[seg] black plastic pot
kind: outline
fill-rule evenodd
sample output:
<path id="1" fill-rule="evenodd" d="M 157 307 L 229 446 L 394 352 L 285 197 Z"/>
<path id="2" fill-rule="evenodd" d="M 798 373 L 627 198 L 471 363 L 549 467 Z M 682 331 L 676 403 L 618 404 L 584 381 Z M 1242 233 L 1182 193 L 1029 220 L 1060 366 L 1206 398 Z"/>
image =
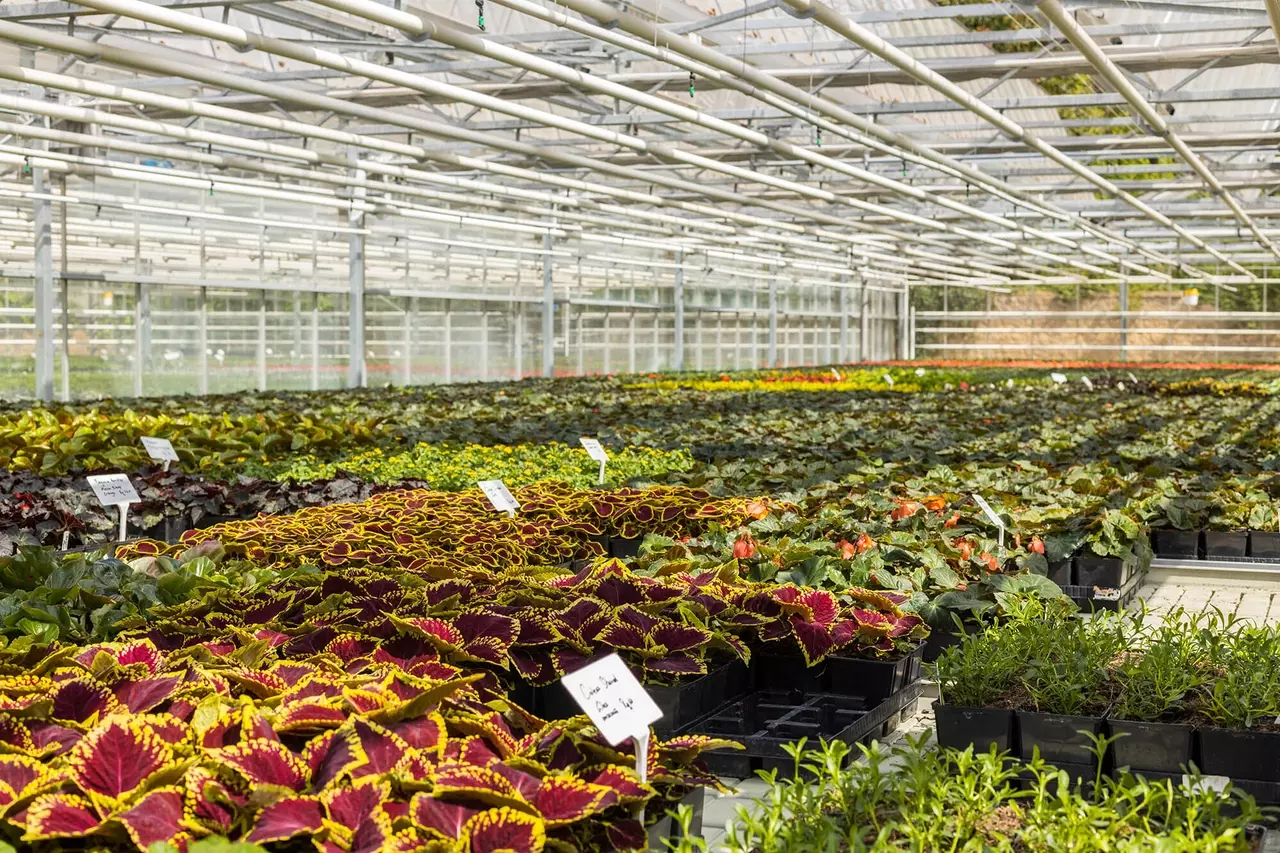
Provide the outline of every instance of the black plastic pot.
<path id="1" fill-rule="evenodd" d="M 617 558 L 630 558 L 638 556 L 643 537 L 628 538 L 610 537 L 608 550 L 609 556 Z"/>
<path id="2" fill-rule="evenodd" d="M 1152 544 L 1155 554 L 1160 557 L 1183 558 L 1195 558 L 1199 556 L 1200 548 L 1200 531 L 1170 530 L 1161 529 L 1152 531 Z"/>
<path id="3" fill-rule="evenodd" d="M 1016 713 L 1020 757 L 1024 760 L 1030 760 L 1037 748 L 1041 757 L 1050 764 L 1088 764 L 1093 758 L 1093 742 L 1082 732 L 1102 733 L 1104 724 L 1102 718 L 1023 711 Z"/>
<path id="4" fill-rule="evenodd" d="M 1056 584 L 1060 586 L 1066 586 L 1074 584 L 1074 561 L 1070 558 L 1049 564 L 1048 569 L 1047 577 Z"/>
<path id="5" fill-rule="evenodd" d="M 1280 561 L 1280 532 L 1260 531 L 1250 531 L 1249 535 L 1248 556 Z"/>
<path id="6" fill-rule="evenodd" d="M 1228 776 L 1232 778 L 1251 779 L 1264 782 L 1280 782 L 1280 732 L 1264 732 L 1246 729 L 1228 729 L 1213 727 L 1203 727 L 1198 730 L 1200 749 L 1200 768 L 1204 774 Z"/>
<path id="7" fill-rule="evenodd" d="M 1013 711 L 993 708 L 970 708 L 943 704 L 936 701 L 933 706 L 938 745 L 962 750 L 972 746 L 975 753 L 988 752 L 993 744 L 998 752 L 1017 751 L 1015 720 Z"/>
<path id="8" fill-rule="evenodd" d="M 923 654 L 923 647 L 919 647 L 910 653 L 896 659 L 873 659 L 835 656 L 827 657 L 821 682 L 823 691 L 832 694 L 864 697 L 873 703 L 878 703 L 906 687 L 909 682 L 916 680 L 910 676 L 913 668 L 918 678 L 920 658 Z"/>
<path id="9" fill-rule="evenodd" d="M 1206 559 L 1229 559 L 1246 557 L 1248 549 L 1248 531 L 1215 531 L 1207 530 L 1203 532 Z"/>
<path id="10" fill-rule="evenodd" d="M 751 685 L 753 690 L 791 691 L 798 694 L 809 695 L 822 692 L 823 678 L 826 662 L 820 663 L 813 667 L 807 667 L 804 660 L 799 653 L 781 653 L 760 650 L 754 653 L 751 658 Z"/>
<path id="11" fill-rule="evenodd" d="M 1115 768 L 1127 767 L 1133 771 L 1152 771 L 1164 773 L 1174 773 L 1185 772 L 1185 768 L 1193 758 L 1194 726 L 1181 724 L 1108 719 L 1108 725 L 1112 736 L 1121 735 L 1111 746 L 1113 761 Z"/>
<path id="12" fill-rule="evenodd" d="M 1118 558 L 1094 556 L 1076 556 L 1075 563 L 1077 585 L 1088 587 L 1117 588 L 1122 587 L 1129 575 L 1129 565 Z"/>
<path id="13" fill-rule="evenodd" d="M 670 849 L 667 844 L 667 840 L 678 840 L 682 835 L 681 827 L 670 814 L 681 806 L 688 806 L 693 810 L 689 828 L 690 837 L 701 837 L 703 820 L 706 788 L 694 788 L 677 803 L 661 810 L 661 814 L 647 829 L 649 845 L 648 849 L 652 851 L 666 851 Z"/>

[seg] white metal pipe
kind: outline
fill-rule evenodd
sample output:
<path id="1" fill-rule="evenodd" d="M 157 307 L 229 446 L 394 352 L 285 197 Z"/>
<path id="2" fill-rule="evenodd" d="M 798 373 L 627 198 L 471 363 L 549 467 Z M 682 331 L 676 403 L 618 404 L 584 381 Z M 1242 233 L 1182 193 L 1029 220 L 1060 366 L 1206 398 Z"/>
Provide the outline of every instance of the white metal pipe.
<path id="1" fill-rule="evenodd" d="M 750 84 L 746 86 L 732 85 L 738 81 L 716 74 L 717 81 L 782 109 L 788 109 L 789 105 L 774 95 L 779 95 L 804 106 L 812 112 L 799 116 L 828 131 L 848 136 L 847 130 L 818 119 L 815 112 L 889 143 L 889 148 L 863 136 L 858 139 L 876 149 L 897 156 L 923 163 L 971 181 L 981 189 L 1054 218 L 1069 220 L 1090 233 L 1111 243 L 1126 247 L 1160 263 L 1176 264 L 1176 260 L 1149 251 L 1125 237 L 1113 234 L 1082 218 L 1033 197 L 1026 192 L 952 159 L 926 146 L 844 109 L 827 99 L 815 96 L 743 62 L 719 53 L 599 0 L 563 0 L 559 3 L 600 21 L 606 27 L 591 29 L 591 35 L 677 65 L 681 64 L 674 51 L 733 75 Z M 550 12 L 528 0 L 493 0 L 498 3 L 571 29 L 582 31 L 581 23 L 557 12 Z M 639 37 L 624 44 L 608 35 L 608 28 L 619 27 Z M 653 49 L 647 50 L 644 43 L 652 43 Z"/>
<path id="2" fill-rule="evenodd" d="M 639 137 L 620 133 L 458 87 L 295 43 L 251 33 L 243 29 L 135 0 L 84 0 L 92 8 L 207 37 L 240 47 L 254 48 L 324 67 L 437 95 L 602 141 L 645 153 L 654 154 L 749 181 L 761 183 L 827 203 L 842 203 L 867 212 L 877 213 L 924 228 L 958 233 L 972 240 L 1043 257 L 1035 248 L 948 225 L 891 208 L 725 163 L 684 150 L 668 143 L 650 143 Z M 592 169 L 640 178 L 621 167 L 577 156 L 579 163 Z M 1092 272 L 1102 270 L 1075 262 L 1071 265 Z M 825 157 L 829 168 L 848 169 Z M 787 151 L 794 156 L 801 154 L 802 148 Z"/>
<path id="3" fill-rule="evenodd" d="M 313 0 L 323 5 L 399 29 L 416 38 L 428 38 L 569 83 L 577 88 L 601 93 L 694 124 L 807 163 L 835 171 L 922 203 L 932 203 L 988 223 L 1016 229 L 1021 227 L 1006 218 L 931 193 L 823 154 L 775 138 L 761 132 L 708 115 L 699 110 L 593 75 L 463 32 L 438 21 L 423 19 L 415 14 L 366 0 Z M 1026 228 L 1026 233 L 1039 239 L 1076 249 L 1076 242 L 1049 232 Z M 1099 257 L 1111 262 L 1118 262 L 1118 258 L 1100 252 Z M 692 164 L 706 167 L 707 159 L 699 156 Z M 98 2 L 135 2 L 131 0 L 94 0 Z M 741 170 L 747 176 L 758 174 L 748 170 Z M 695 156 L 687 153 L 676 156 Z"/>
<path id="4" fill-rule="evenodd" d="M 1167 122 L 1126 77 L 1124 73 L 1098 46 L 1091 37 L 1062 6 L 1060 0 L 1037 0 L 1037 9 L 1057 27 L 1116 92 L 1126 99 L 1142 122 L 1146 123 L 1154 134 L 1161 137 L 1201 178 L 1214 194 L 1220 197 L 1241 224 L 1250 230 L 1259 244 L 1280 259 L 1280 248 L 1263 234 L 1261 230 L 1214 174 L 1207 164 L 1172 130 Z M 1248 274 L 1243 268 L 1233 264 L 1236 271 Z"/>
<path id="5" fill-rule="evenodd" d="M 1176 230 L 1180 227 L 1166 216 L 1088 167 L 1078 162 L 984 102 L 859 24 L 817 0 L 780 0 L 801 16 L 813 18 L 833 31 L 888 62 L 982 118 L 1010 138 L 1025 145 L 1062 166 L 1105 192 L 1122 200 L 1151 219 Z M 1212 253 L 1218 251 L 1189 234 L 1185 237 L 1196 246 Z M 1218 258 L 1243 274 L 1250 273 L 1224 255 Z M 1203 272 L 1190 267 L 1184 267 L 1186 272 L 1203 278 Z"/>

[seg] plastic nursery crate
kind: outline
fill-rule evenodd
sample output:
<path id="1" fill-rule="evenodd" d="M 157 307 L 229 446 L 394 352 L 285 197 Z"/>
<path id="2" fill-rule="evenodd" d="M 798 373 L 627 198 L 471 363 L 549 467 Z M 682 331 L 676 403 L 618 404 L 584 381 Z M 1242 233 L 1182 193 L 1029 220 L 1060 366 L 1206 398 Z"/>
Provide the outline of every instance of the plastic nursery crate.
<path id="1" fill-rule="evenodd" d="M 1105 591 L 1099 588 L 1072 585 L 1063 587 L 1064 593 L 1069 597 L 1083 610 L 1089 611 L 1100 610 L 1118 610 L 1128 606 L 1134 599 L 1145 578 L 1146 569 L 1135 573 L 1117 590 Z"/>
<path id="2" fill-rule="evenodd" d="M 783 747 L 804 737 L 813 745 L 819 740 L 839 740 L 851 745 L 883 736 L 896 727 L 904 708 L 913 708 L 923 689 L 923 683 L 918 681 L 879 704 L 870 704 L 865 698 L 830 694 L 812 694 L 797 702 L 794 694 L 783 691 L 756 691 L 740 699 L 725 704 L 680 732 L 684 734 L 700 734 L 736 740 L 746 749 L 707 752 L 703 757 L 710 771 L 728 778 L 748 778 L 758 770 L 777 769 L 785 774 L 793 771 L 796 763 Z"/>

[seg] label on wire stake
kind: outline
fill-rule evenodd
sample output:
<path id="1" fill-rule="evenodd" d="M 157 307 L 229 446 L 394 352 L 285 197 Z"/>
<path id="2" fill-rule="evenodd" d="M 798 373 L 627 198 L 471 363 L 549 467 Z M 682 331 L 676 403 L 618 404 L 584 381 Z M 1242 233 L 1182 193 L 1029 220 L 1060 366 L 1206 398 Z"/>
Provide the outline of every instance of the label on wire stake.
<path id="1" fill-rule="evenodd" d="M 591 720 L 610 745 L 616 746 L 629 738 L 648 738 L 650 725 L 663 717 L 662 712 L 620 657 L 614 653 L 563 677 L 561 682 L 581 709 Z"/>
<path id="2" fill-rule="evenodd" d="M 111 507 L 123 504 L 138 503 L 140 499 L 127 474 L 108 474 L 106 475 L 91 475 L 86 478 L 101 504 L 105 507 Z"/>
<path id="3" fill-rule="evenodd" d="M 512 514 L 520 509 L 520 505 L 511 493 L 502 480 L 478 481 L 478 485 L 495 510 Z"/>
<path id="4" fill-rule="evenodd" d="M 174 462 L 179 460 L 170 440 L 163 438 L 144 436 L 140 440 L 151 459 L 160 462 Z"/>
<path id="5" fill-rule="evenodd" d="M 608 462 L 608 457 L 606 452 L 598 440 L 594 438 L 580 437 L 580 445 L 585 449 L 590 458 L 598 462 Z"/>

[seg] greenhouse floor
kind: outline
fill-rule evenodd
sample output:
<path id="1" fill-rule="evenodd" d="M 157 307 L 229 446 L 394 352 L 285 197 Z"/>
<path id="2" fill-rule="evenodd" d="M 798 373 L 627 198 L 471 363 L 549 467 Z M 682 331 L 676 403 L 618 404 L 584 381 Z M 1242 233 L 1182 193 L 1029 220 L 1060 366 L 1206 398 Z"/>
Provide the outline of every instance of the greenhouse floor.
<path id="1" fill-rule="evenodd" d="M 1138 595 L 1155 619 L 1178 606 L 1193 612 L 1213 607 L 1244 620 L 1259 622 L 1280 622 L 1280 568 L 1207 566 L 1203 564 L 1153 567 Z M 747 807 L 767 793 L 768 787 L 760 778 L 725 780 L 734 793 L 724 795 L 708 791 L 703 820 L 703 834 L 711 851 L 715 851 L 726 836 L 728 827 L 740 807 Z M 934 731 L 932 704 L 937 692 L 930 686 L 918 702 L 917 712 L 882 742 L 890 746 L 908 736 Z"/>

